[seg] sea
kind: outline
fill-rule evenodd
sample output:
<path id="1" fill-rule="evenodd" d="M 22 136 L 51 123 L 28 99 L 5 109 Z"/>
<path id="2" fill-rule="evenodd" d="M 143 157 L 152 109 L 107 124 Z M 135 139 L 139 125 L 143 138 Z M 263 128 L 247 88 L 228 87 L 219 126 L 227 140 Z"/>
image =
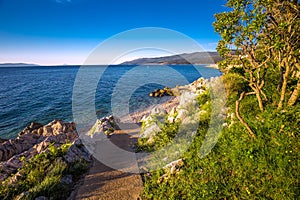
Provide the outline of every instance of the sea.
<path id="1" fill-rule="evenodd" d="M 201 77 L 207 78 L 220 76 L 221 72 L 217 69 L 209 68 L 204 65 L 177 65 L 165 66 L 161 65 L 139 66 L 114 65 L 112 66 L 37 66 L 15 67 L 0 67 L 0 138 L 7 139 L 11 139 L 17 137 L 18 133 L 32 122 L 38 122 L 44 124 L 50 123 L 53 119 L 58 119 L 66 121 L 73 121 L 73 114 L 72 103 L 73 101 L 76 82 L 82 75 L 82 71 L 86 70 L 97 78 L 97 86 L 95 90 L 95 111 L 98 118 L 112 114 L 112 98 L 117 90 L 124 90 L 131 88 L 127 93 L 130 97 L 128 103 L 130 112 L 141 110 L 149 106 L 160 103 L 169 99 L 171 97 L 155 98 L 148 95 L 156 89 L 167 87 L 173 87 L 190 83 Z M 89 84 L 89 78 L 85 81 Z M 135 85 L 132 90 L 131 84 Z M 121 95 L 120 100 L 124 99 Z"/>

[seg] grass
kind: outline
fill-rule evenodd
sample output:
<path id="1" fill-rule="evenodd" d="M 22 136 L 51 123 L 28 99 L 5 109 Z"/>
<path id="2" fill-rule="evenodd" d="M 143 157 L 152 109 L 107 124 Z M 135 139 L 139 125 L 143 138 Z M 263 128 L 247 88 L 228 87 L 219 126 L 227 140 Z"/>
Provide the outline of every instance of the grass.
<path id="1" fill-rule="evenodd" d="M 87 164 L 82 161 L 78 161 L 72 164 L 68 164 L 62 160 L 62 156 L 65 155 L 71 144 L 67 143 L 58 148 L 53 145 L 48 148 L 49 151 L 39 154 L 27 161 L 21 158 L 24 162 L 23 166 L 19 171 L 20 174 L 22 174 L 21 179 L 12 184 L 9 183 L 11 178 L 6 179 L 0 186 L 0 199 L 7 200 L 18 198 L 27 200 L 34 199 L 40 196 L 44 196 L 50 199 L 66 199 L 70 193 L 72 188 L 69 186 L 61 182 L 62 177 L 70 173 L 73 177 L 73 182 L 79 179 L 81 174 L 87 170 Z"/>
<path id="2" fill-rule="evenodd" d="M 266 103 L 265 111 L 261 112 L 257 109 L 257 103 L 255 98 L 248 96 L 241 103 L 241 114 L 253 129 L 256 135 L 256 139 L 251 138 L 244 127 L 235 118 L 233 124 L 228 128 L 223 129 L 220 137 L 216 145 L 208 155 L 201 159 L 199 156 L 199 152 L 208 129 L 209 121 L 207 118 L 200 118 L 200 125 L 197 131 L 197 134 L 189 148 L 182 156 L 185 164 L 179 173 L 175 175 L 171 175 L 167 180 L 160 184 L 156 183 L 165 172 L 162 170 L 151 171 L 151 176 L 145 178 L 143 198 L 146 199 L 281 199 L 296 199 L 300 196 L 299 187 L 299 181 L 300 157 L 299 148 L 300 106 L 298 105 L 279 111 L 273 106 L 271 102 Z M 236 75 L 229 74 L 224 77 L 226 87 L 228 87 L 228 106 L 230 110 L 234 110 L 234 103 L 238 95 L 239 87 L 245 87 L 242 80 Z M 159 140 L 158 145 L 169 143 L 173 136 L 169 131 L 174 125 L 166 124 L 167 128 L 162 131 L 161 135 L 169 135 L 163 142 Z M 208 98 L 204 96 L 198 99 L 203 102 Z"/>

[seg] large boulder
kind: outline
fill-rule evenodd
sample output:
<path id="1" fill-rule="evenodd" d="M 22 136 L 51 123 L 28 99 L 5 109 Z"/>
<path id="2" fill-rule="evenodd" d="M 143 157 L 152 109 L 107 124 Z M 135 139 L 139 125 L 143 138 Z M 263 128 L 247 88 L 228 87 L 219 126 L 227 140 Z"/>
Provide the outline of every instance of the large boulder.
<path id="1" fill-rule="evenodd" d="M 68 163 L 74 163 L 74 162 L 83 160 L 89 162 L 91 162 L 91 155 L 82 143 L 80 139 L 76 139 L 72 144 L 70 148 L 67 151 L 63 158 Z"/>
<path id="2" fill-rule="evenodd" d="M 77 133 L 75 123 L 67 123 L 60 120 L 55 120 L 44 126 L 38 123 L 32 123 L 22 131 L 16 139 L 12 139 L 4 142 L 0 145 L 0 170 L 1 172 L 0 177 L 0 181 L 4 180 L 12 174 L 17 172 L 17 171 L 22 165 L 21 160 L 28 160 L 36 155 L 47 151 L 49 146 L 54 144 L 54 146 L 58 148 L 62 145 L 66 143 L 72 143 L 71 146 L 66 154 L 65 162 L 74 162 L 82 159 L 86 161 L 91 161 L 90 154 L 81 143 Z M 18 177 L 15 177 L 16 181 Z"/>
<path id="3" fill-rule="evenodd" d="M 168 87 L 163 88 L 165 89 L 157 89 L 150 93 L 149 96 L 152 97 L 157 97 L 170 96 L 174 96 L 174 93 L 172 89 Z"/>
<path id="4" fill-rule="evenodd" d="M 105 135 L 109 136 L 114 133 L 115 130 L 119 129 L 118 124 L 117 126 L 118 120 L 116 119 L 111 115 L 107 117 L 104 117 L 100 119 L 97 120 L 97 131 L 101 133 L 102 131 Z"/>
<path id="5" fill-rule="evenodd" d="M 18 134 L 20 136 L 24 134 L 27 134 L 34 131 L 34 130 L 38 130 L 39 128 L 43 127 L 43 125 L 39 123 L 33 122 L 31 124 Z"/>

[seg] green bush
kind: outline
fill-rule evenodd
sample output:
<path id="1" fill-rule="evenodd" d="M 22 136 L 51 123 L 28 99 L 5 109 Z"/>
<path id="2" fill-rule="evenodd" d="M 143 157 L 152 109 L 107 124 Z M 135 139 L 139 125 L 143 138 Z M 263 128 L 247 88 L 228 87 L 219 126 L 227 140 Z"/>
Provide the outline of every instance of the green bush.
<path id="1" fill-rule="evenodd" d="M 143 151 L 150 152 L 161 149 L 163 147 L 172 142 L 174 138 L 178 132 L 178 127 L 179 129 L 180 122 L 172 123 L 166 122 L 166 123 L 161 125 L 161 131 L 155 136 L 154 137 L 154 143 L 148 143 L 148 138 L 139 138 L 138 141 L 137 145 L 138 151 Z"/>

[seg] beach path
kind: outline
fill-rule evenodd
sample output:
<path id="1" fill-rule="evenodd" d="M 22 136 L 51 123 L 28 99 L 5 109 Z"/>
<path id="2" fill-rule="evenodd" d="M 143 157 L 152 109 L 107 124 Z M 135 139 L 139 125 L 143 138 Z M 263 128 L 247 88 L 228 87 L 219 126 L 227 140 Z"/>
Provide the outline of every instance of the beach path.
<path id="1" fill-rule="evenodd" d="M 89 173 L 85 177 L 82 185 L 78 189 L 75 197 L 70 199 L 101 200 L 139 200 L 143 190 L 143 184 L 135 154 L 134 146 L 137 142 L 138 134 L 140 131 L 140 126 L 136 124 L 139 123 L 143 116 L 148 116 L 153 108 L 153 106 L 147 109 L 133 113 L 120 119 L 121 123 L 118 123 L 120 130 L 115 130 L 114 134 L 107 138 L 96 142 L 94 154 L 94 161 Z M 174 98 L 159 105 L 168 112 L 180 103 L 178 98 Z M 136 173 L 127 173 L 131 171 Z M 106 162 L 99 162 L 104 161 Z"/>
<path id="2" fill-rule="evenodd" d="M 127 126 L 123 126 L 122 130 L 115 131 L 115 133 L 107 139 L 97 144 L 99 148 L 94 151 L 101 151 L 103 156 L 108 156 L 105 158 L 101 158 L 107 162 L 112 164 L 112 166 L 118 166 L 119 170 L 114 167 L 108 167 L 102 163 L 94 156 L 93 163 L 88 173 L 85 177 L 82 185 L 78 188 L 76 197 L 71 199 L 100 200 L 134 200 L 141 199 L 140 196 L 143 190 L 143 183 L 140 174 L 136 173 L 129 173 L 131 167 L 137 169 L 137 163 L 118 152 L 121 149 L 134 155 L 134 145 L 137 140 L 137 133 L 140 131 L 135 127 L 123 128 Z M 103 149 L 111 149 L 106 145 L 113 144 L 119 148 L 115 151 L 111 150 L 107 152 L 103 153 Z"/>

